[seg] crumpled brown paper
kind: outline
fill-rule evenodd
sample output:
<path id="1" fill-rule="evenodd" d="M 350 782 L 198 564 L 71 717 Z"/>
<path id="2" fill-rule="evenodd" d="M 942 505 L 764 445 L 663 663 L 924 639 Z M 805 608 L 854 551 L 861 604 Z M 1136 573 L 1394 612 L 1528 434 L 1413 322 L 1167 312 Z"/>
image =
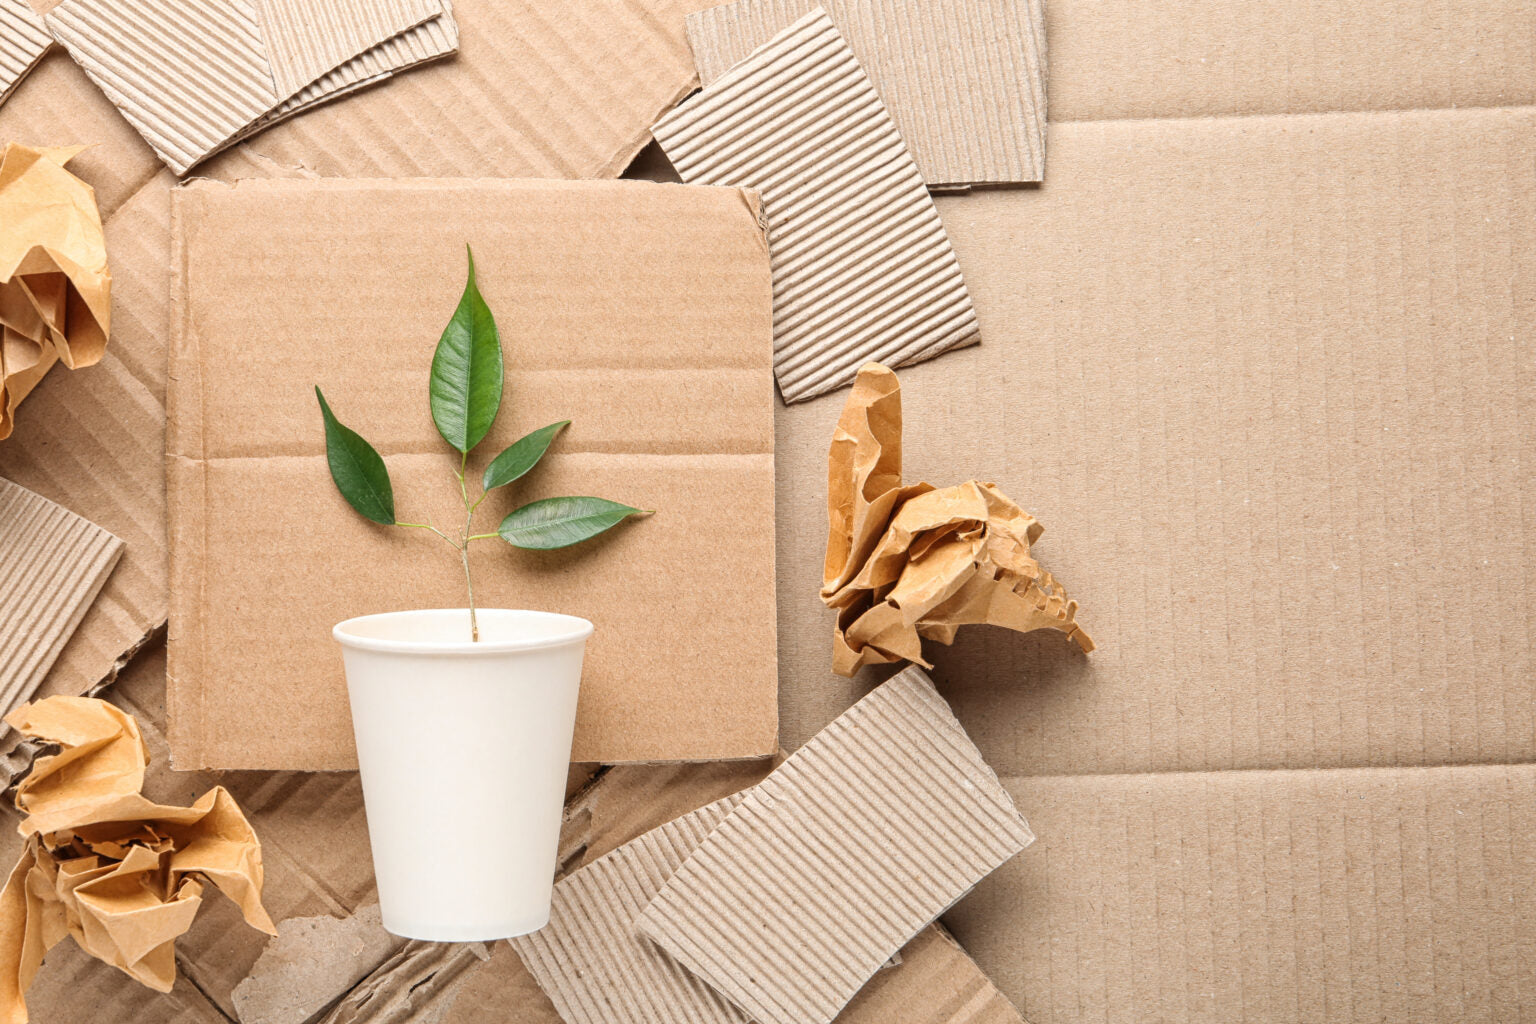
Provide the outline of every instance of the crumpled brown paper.
<path id="1" fill-rule="evenodd" d="M 64 168 L 66 163 L 85 147 L 34 148 L 10 142 L 0 156 L 0 440 L 13 431 L 16 408 L 57 361 L 72 369 L 94 364 L 102 358 L 110 330 L 110 278 L 102 226 L 93 189 Z"/>
<path id="2" fill-rule="evenodd" d="M 147 755 L 136 721 L 116 707 L 98 699 L 58 696 L 16 709 L 5 720 L 25 735 L 61 746 L 59 753 L 41 758 L 18 788 L 17 805 L 26 815 L 19 828 L 27 843 L 0 896 L 0 1019 L 9 1024 L 27 1022 L 24 995 L 48 950 L 70 935 L 83 950 L 158 991 L 169 991 L 175 979 L 174 939 L 190 928 L 207 881 L 237 902 L 248 924 L 270 934 L 277 934 L 261 903 L 263 873 L 259 841 L 235 801 L 222 787 L 215 787 L 187 808 L 155 804 L 141 795 Z"/>
<path id="3" fill-rule="evenodd" d="M 991 484 L 973 481 L 939 490 L 925 483 L 902 487 L 902 421 L 899 383 L 893 371 L 872 362 L 861 369 L 838 424 L 829 456 L 828 499 L 830 526 L 821 598 L 838 612 L 833 661 L 835 671 L 848 677 L 864 666 L 907 660 L 931 668 L 922 656 L 922 637 L 951 645 L 961 624 L 986 623 L 1024 632 L 1047 628 L 1062 631 L 1086 653 L 1095 645 L 1075 620 L 1077 605 L 1029 553 L 1044 528 Z"/>

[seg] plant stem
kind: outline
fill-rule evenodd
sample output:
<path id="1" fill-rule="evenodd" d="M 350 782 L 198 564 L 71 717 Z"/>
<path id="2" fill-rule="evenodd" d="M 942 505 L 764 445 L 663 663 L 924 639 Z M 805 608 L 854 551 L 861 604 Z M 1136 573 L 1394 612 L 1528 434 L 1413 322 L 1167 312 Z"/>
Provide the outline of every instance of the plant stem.
<path id="1" fill-rule="evenodd" d="M 469 599 L 469 609 L 472 638 L 472 642 L 478 642 L 480 638 L 478 627 L 468 552 L 468 546 L 467 542 L 460 548 Z"/>
<path id="2" fill-rule="evenodd" d="M 497 533 L 488 533 L 484 534 L 478 534 L 467 537 L 467 541 L 472 541 L 486 539 L 495 539 L 501 536 Z"/>

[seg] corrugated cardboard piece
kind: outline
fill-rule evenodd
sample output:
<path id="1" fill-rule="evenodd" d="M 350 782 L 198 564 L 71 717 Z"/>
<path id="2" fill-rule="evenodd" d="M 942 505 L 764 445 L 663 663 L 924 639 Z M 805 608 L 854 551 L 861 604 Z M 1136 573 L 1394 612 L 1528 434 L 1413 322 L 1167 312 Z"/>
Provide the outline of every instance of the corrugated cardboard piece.
<path id="1" fill-rule="evenodd" d="M 556 886 L 549 925 L 511 943 L 567 1024 L 629 1024 L 634 1021 L 686 1021 L 698 1024 L 744 1024 L 749 1018 L 706 983 L 636 931 L 636 921 L 648 902 L 713 829 L 745 798 L 737 793 L 664 824 L 577 871 Z"/>
<path id="2" fill-rule="evenodd" d="M 185 0 L 145 0 L 129 4 L 107 0 L 63 0 L 45 14 L 46 26 L 174 171 L 182 174 L 348 61 L 411 29 L 444 16 L 443 0 L 330 0 L 320 9 L 297 0 L 245 0 L 212 6 Z M 163 31 L 143 32 L 143 25 L 162 25 Z M 342 89 L 350 83 L 339 79 L 333 86 Z"/>
<path id="3" fill-rule="evenodd" d="M 533 606 L 585 615 L 600 625 L 588 647 L 573 758 L 601 762 L 763 756 L 776 750 L 776 637 L 773 592 L 771 282 L 757 199 L 746 191 L 638 183 L 317 181 L 194 185 L 177 193 L 179 253 L 169 441 L 172 518 L 171 731 L 177 766 L 342 769 L 355 764 L 343 680 L 330 626 L 348 616 L 401 608 L 463 606 L 462 570 L 415 531 L 385 531 L 356 519 L 329 482 L 313 385 L 325 387 L 339 415 L 374 442 L 389 462 L 401 515 L 447 523 L 458 496 L 423 399 L 433 348 L 461 288 L 463 244 L 473 244 L 482 291 L 497 312 L 509 366 L 506 405 L 486 458 L 537 425 L 571 418 L 553 456 L 511 494 L 486 501 L 485 523 L 544 493 L 601 493 L 658 511 L 641 529 L 620 531 L 587 548 L 548 555 L 485 544 L 474 552 L 482 606 Z"/>
<path id="4" fill-rule="evenodd" d="M 719 796 L 735 786 L 756 784 L 770 772 L 770 761 L 751 763 L 711 763 L 676 766 L 625 766 L 609 770 L 568 804 L 561 844 L 577 869 L 556 886 L 554 913 L 547 928 L 512 943 L 567 1024 L 636 1021 L 744 1021 L 746 1016 L 635 930 L 635 919 L 680 863 L 750 790 Z M 929 926 L 903 948 L 890 969 L 880 970 L 838 1016 L 840 1024 L 883 1024 L 896 1019 L 908 1024 L 1023 1024 L 1017 1012 L 941 927 Z M 665 824 L 638 832 L 677 811 L 683 811 Z M 714 802 L 690 811 L 685 808 L 711 798 Z"/>
<path id="5" fill-rule="evenodd" d="M 685 181 L 761 188 L 768 217 L 774 274 L 775 370 L 785 402 L 795 402 L 850 384 L 861 364 L 871 359 L 900 367 L 978 341 L 972 302 L 924 183 L 872 86 L 830 20 L 820 10 L 800 20 L 653 128 L 656 137 Z"/>
<path id="6" fill-rule="evenodd" d="M 33 694 L 122 554 L 122 542 L 111 533 L 16 484 L 0 478 L 0 713 L 8 712 Z"/>
<path id="7" fill-rule="evenodd" d="M 854 706 L 761 783 L 699 845 L 640 915 L 639 930 L 762 1024 L 828 1023 L 891 956 L 981 879 L 1034 840 L 1027 824 L 920 668 L 905 669 Z"/>
<path id="8" fill-rule="evenodd" d="M 3 104 L 19 81 L 33 68 L 52 44 L 52 40 L 41 22 L 24 0 L 0 0 L 0 104 Z"/>
<path id="9" fill-rule="evenodd" d="M 942 3 L 920 3 L 907 0 L 738 0 L 688 16 L 686 32 L 705 87 L 793 22 L 821 6 L 838 28 L 884 103 L 929 186 L 1034 182 L 1044 177 L 1046 130 L 1045 20 L 1042 0 L 948 0 Z"/>

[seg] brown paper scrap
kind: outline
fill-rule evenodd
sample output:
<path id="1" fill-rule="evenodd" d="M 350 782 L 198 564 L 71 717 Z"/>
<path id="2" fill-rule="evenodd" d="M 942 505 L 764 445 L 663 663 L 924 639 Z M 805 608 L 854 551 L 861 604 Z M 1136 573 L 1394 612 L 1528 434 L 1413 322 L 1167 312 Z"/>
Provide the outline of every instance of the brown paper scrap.
<path id="1" fill-rule="evenodd" d="M 861 363 L 874 359 L 900 367 L 978 342 L 977 318 L 956 258 L 924 181 L 874 88 L 831 20 L 819 9 L 789 27 L 708 88 L 657 123 L 652 132 L 685 182 L 752 187 L 761 191 L 769 229 L 774 295 L 774 369 L 785 403 L 800 401 L 851 384 Z"/>
<path id="2" fill-rule="evenodd" d="M 826 728 L 748 794 L 681 865 L 639 916 L 639 930 L 761 1024 L 826 1024 L 914 936 L 983 878 L 1034 840 L 1027 824 L 924 672 L 910 667 L 875 690 Z"/>
<path id="3" fill-rule="evenodd" d="M 5 567 L 0 593 L 0 714 L 32 696 L 124 552 L 122 541 L 103 528 L 9 480 L 0 479 L 0 566 Z"/>
<path id="4" fill-rule="evenodd" d="M 1029 553 L 1044 527 L 991 484 L 974 481 L 938 490 L 925 483 L 901 486 L 902 415 L 899 383 L 893 371 L 873 362 L 862 368 L 839 421 L 830 450 L 828 478 L 829 532 L 821 598 L 838 613 L 834 645 L 834 670 L 848 676 L 865 666 L 905 660 L 931 667 L 922 657 L 922 638 L 951 645 L 960 625 L 986 623 L 1024 632 L 1047 628 L 1062 631 L 1085 652 L 1094 650 L 1092 641 L 1076 622 L 1077 605 Z"/>
<path id="5" fill-rule="evenodd" d="M 1043 0 L 946 0 L 942 3 L 916 3 L 909 0 L 739 0 L 688 15 L 686 32 L 705 87 L 797 19 L 822 6 L 868 75 L 929 186 L 957 186 L 1040 181 L 1044 174 L 1046 110 L 1045 38 Z"/>
<path id="6" fill-rule="evenodd" d="M 41 21 L 23 0 L 0 0 L 0 104 L 4 101 L 19 82 L 36 64 L 51 45 L 52 41 Z"/>
<path id="7" fill-rule="evenodd" d="M 208 791 L 189 808 L 155 804 L 141 794 L 148 754 L 135 719 L 105 701 L 79 697 L 53 697 L 13 711 L 5 720 L 28 737 L 59 745 L 60 753 L 39 758 L 32 772 L 18 785 L 17 804 L 25 816 L 19 828 L 27 843 L 0 896 L 0 1022 L 22 1024 L 28 1019 L 24 996 L 47 951 L 69 935 L 85 951 L 158 991 L 169 991 L 175 979 L 174 939 L 190 928 L 208 881 L 238 903 L 248 925 L 277 934 L 261 902 L 263 874 L 259 841 L 234 800 L 222 786 Z"/>
<path id="8" fill-rule="evenodd" d="M 110 330 L 111 277 L 107 267 L 105 239 L 93 189 L 67 170 L 64 165 L 85 147 L 39 149 L 10 142 L 0 156 L 0 440 L 12 433 L 16 408 L 56 361 L 72 369 L 94 364 L 102 358 Z"/>

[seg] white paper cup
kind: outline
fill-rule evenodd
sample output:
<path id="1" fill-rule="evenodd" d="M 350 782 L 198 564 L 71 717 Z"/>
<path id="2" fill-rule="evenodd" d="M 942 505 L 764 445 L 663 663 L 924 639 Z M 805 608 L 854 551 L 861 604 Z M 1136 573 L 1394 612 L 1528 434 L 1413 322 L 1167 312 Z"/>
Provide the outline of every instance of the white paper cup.
<path id="1" fill-rule="evenodd" d="M 584 649 L 594 627 L 585 619 L 552 613 L 490 609 L 477 611 L 481 641 L 471 642 L 467 609 L 392 612 L 351 619 L 334 626 L 333 635 L 342 646 L 369 832 L 384 927 L 398 936 L 433 941 L 484 941 L 521 935 L 540 929 L 548 920 Z"/>

